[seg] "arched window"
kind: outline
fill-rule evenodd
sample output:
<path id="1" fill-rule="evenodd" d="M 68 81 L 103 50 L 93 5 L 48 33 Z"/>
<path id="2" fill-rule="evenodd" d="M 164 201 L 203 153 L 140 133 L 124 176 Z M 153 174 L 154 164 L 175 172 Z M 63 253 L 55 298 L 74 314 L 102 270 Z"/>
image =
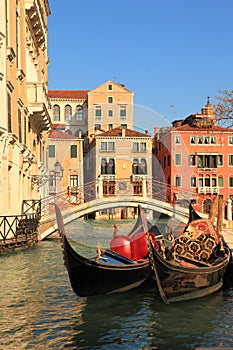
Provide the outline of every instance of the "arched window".
<path id="1" fill-rule="evenodd" d="M 102 158 L 101 161 L 101 174 L 107 174 L 107 159 L 106 158 Z"/>
<path id="2" fill-rule="evenodd" d="M 138 159 L 133 158 L 135 159 L 133 159 L 132 170 L 132 174 L 136 175 L 137 174 L 138 174 L 139 163 Z"/>
<path id="3" fill-rule="evenodd" d="M 108 168 L 108 174 L 115 174 L 115 162 L 113 158 L 111 158 L 109 159 Z"/>
<path id="4" fill-rule="evenodd" d="M 66 121 L 70 121 L 72 116 L 72 109 L 70 105 L 66 105 L 65 108 L 65 119 Z"/>
<path id="5" fill-rule="evenodd" d="M 83 119 L 83 107 L 81 105 L 77 105 L 79 106 L 76 106 L 76 112 L 75 117 L 76 121 L 82 121 Z"/>
<path id="6" fill-rule="evenodd" d="M 147 174 L 147 164 L 146 159 L 142 158 L 140 162 L 140 174 Z"/>
<path id="7" fill-rule="evenodd" d="M 53 120 L 56 121 L 60 121 L 60 109 L 59 105 L 54 105 L 53 108 Z"/>

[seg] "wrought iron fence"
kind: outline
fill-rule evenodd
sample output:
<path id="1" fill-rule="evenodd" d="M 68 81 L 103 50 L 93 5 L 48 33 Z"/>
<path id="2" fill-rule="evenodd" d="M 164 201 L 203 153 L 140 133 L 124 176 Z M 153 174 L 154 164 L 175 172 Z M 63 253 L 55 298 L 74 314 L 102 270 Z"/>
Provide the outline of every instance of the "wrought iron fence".
<path id="1" fill-rule="evenodd" d="M 38 217 L 34 214 L 30 214 L 26 215 L 8 216 L 0 216 L 0 247 L 4 246 L 7 244 L 21 244 L 25 243 L 34 236 L 34 239 L 37 239 Z"/>

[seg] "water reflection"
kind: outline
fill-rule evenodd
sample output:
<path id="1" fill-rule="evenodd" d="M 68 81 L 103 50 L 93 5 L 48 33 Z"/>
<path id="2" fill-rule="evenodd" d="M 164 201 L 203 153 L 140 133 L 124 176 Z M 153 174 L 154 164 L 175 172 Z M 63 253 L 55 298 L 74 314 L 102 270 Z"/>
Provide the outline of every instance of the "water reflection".
<path id="1" fill-rule="evenodd" d="M 221 334 L 218 338 L 218 333 L 215 328 L 216 322 L 216 315 L 222 315 L 224 322 L 224 299 L 222 293 L 201 300 L 167 305 L 163 304 L 158 297 L 154 295 L 153 288 L 147 285 L 143 288 L 120 295 L 100 297 L 87 298 L 85 307 L 83 309 L 82 318 L 84 322 L 81 326 L 74 322 L 72 332 L 75 334 L 72 340 L 72 346 L 81 349 L 157 349 L 194 349 L 202 343 L 206 345 L 205 340 L 206 335 L 213 333 L 213 339 L 217 339 L 216 342 L 220 342 Z M 232 344 L 232 336 L 227 333 L 225 344 Z M 208 343 L 212 340 L 207 337 Z M 225 327 L 223 323 L 220 327 Z"/>

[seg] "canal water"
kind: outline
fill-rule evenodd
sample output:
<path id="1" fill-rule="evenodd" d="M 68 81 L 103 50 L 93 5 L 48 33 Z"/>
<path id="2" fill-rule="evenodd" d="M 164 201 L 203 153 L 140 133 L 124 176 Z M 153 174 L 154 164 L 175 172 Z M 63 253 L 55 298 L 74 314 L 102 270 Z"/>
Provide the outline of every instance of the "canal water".
<path id="1" fill-rule="evenodd" d="M 233 289 L 218 292 L 211 296 L 202 299 L 165 305 L 155 293 L 153 285 L 148 284 L 136 290 L 120 294 L 85 298 L 79 298 L 73 292 L 70 285 L 67 272 L 63 264 L 60 239 L 56 238 L 49 238 L 29 250 L 1 256 L 0 283 L 0 349 L 44 349 L 98 349 L 102 350 L 135 349 L 147 350 L 160 349 L 168 350 L 173 349 L 233 348 Z M 102 222 L 96 221 L 76 221 L 66 226 L 67 235 L 73 238 L 75 248 L 87 255 L 94 255 L 98 243 L 107 248 L 113 232 L 113 222 L 109 221 Z M 119 233 L 127 233 L 134 223 L 127 221 L 119 221 Z"/>

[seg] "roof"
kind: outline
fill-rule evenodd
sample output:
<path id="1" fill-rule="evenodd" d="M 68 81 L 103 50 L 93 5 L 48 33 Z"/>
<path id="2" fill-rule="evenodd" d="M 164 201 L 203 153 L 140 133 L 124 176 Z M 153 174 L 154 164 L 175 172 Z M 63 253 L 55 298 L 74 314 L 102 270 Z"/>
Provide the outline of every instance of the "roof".
<path id="1" fill-rule="evenodd" d="M 111 80 L 108 81 L 102 84 L 91 90 L 88 91 L 91 92 L 96 90 L 103 86 L 103 85 L 110 84 L 116 85 L 128 92 L 133 94 L 135 93 L 124 86 L 126 85 L 119 83 L 117 83 Z"/>
<path id="2" fill-rule="evenodd" d="M 49 139 L 58 139 L 71 140 L 75 140 L 73 139 L 77 140 L 79 137 L 76 136 L 76 137 L 71 134 L 70 133 L 56 130 L 52 130 L 49 135 Z"/>
<path id="3" fill-rule="evenodd" d="M 89 90 L 49 90 L 48 92 L 48 96 L 51 98 L 63 99 L 87 99 L 87 94 Z"/>
<path id="4" fill-rule="evenodd" d="M 146 133 L 142 133 L 137 131 L 125 128 L 123 128 L 120 126 L 115 128 L 101 133 L 95 136 L 98 137 L 122 137 L 122 129 L 125 129 L 125 136 L 128 137 L 146 137 L 150 138 L 150 135 Z"/>
<path id="5" fill-rule="evenodd" d="M 201 132 L 205 131 L 214 132 L 224 132 L 233 133 L 233 129 L 227 128 L 226 128 L 219 126 L 215 125 L 210 128 L 207 128 L 193 127 L 187 124 L 173 128 L 171 128 L 171 131 L 197 131 Z"/>

